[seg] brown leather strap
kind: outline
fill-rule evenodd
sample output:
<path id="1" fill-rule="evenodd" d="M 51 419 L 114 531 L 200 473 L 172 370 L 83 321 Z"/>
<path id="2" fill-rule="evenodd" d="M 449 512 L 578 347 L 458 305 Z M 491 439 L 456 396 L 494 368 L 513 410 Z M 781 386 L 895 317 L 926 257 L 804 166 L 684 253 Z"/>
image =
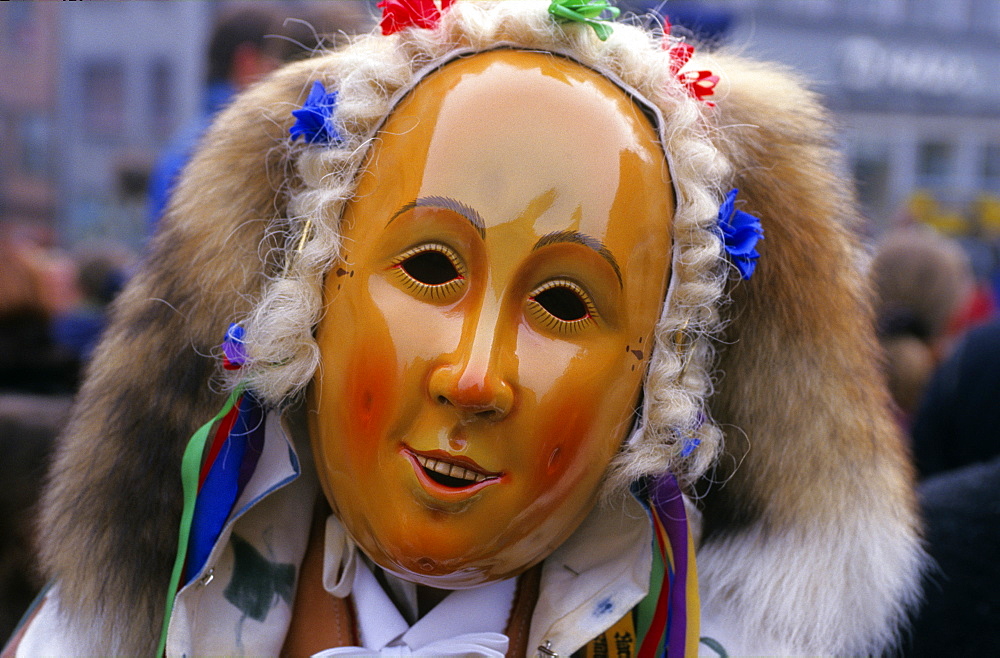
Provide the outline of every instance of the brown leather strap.
<path id="1" fill-rule="evenodd" d="M 527 647 L 532 615 L 538 598 L 541 572 L 541 563 L 530 569 L 519 577 L 512 607 L 506 630 L 509 641 L 507 654 L 508 658 L 524 658 L 527 654 Z"/>
<path id="2" fill-rule="evenodd" d="M 334 597 L 326 591 L 323 585 L 323 563 L 326 520 L 331 511 L 324 500 L 316 504 L 308 545 L 302 565 L 290 624 L 281 655 L 293 657 L 308 656 L 332 647 L 357 646 L 359 642 L 353 605 L 349 598 Z"/>
<path id="3" fill-rule="evenodd" d="M 316 505 L 307 549 L 303 561 L 290 624 L 281 655 L 291 657 L 308 656 L 332 647 L 360 645 L 353 605 L 349 598 L 338 598 L 329 594 L 323 586 L 323 562 L 326 518 L 331 513 L 324 500 Z M 513 658 L 523 658 L 528 654 L 527 647 L 531 619 L 538 597 L 541 572 L 541 565 L 537 565 L 519 577 L 506 630 L 510 640 L 507 656 Z"/>

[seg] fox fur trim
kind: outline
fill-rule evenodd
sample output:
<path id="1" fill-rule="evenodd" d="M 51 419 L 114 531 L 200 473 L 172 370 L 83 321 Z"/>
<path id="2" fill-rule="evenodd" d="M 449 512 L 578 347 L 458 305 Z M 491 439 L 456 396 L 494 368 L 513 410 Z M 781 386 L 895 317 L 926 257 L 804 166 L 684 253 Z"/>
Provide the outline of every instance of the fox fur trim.
<path id="1" fill-rule="evenodd" d="M 230 321 L 246 319 L 249 362 L 244 375 L 271 405 L 286 409 L 315 371 L 318 352 L 311 332 L 321 313 L 322 276 L 337 260 L 340 241 L 337 224 L 377 128 L 409 84 L 455 51 L 505 46 L 562 53 L 631 87 L 663 112 L 661 135 L 678 195 L 674 229 L 674 279 L 657 334 L 645 385 L 642 423 L 613 465 L 608 478 L 613 493 L 641 476 L 672 470 L 695 491 L 705 519 L 698 556 L 705 618 L 720 621 L 734 652 L 772 650 L 787 654 L 873 654 L 892 643 L 905 609 L 914 603 L 923 556 L 911 486 L 912 472 L 879 375 L 867 284 L 861 272 L 853 195 L 838 175 L 827 119 L 803 84 L 776 67 L 722 54 L 692 59 L 688 66 L 720 75 L 713 108 L 690 97 L 676 79 L 657 35 L 619 23 L 607 42 L 598 42 L 586 25 L 555 25 L 546 14 L 547 3 L 456 2 L 435 29 L 365 37 L 343 50 L 285 67 L 239 97 L 210 128 L 179 184 L 144 266 L 115 303 L 109 329 L 94 358 L 51 471 L 41 519 L 41 556 L 47 576 L 59 580 L 62 606 L 81 627 L 100 627 L 105 644 L 90 653 L 153 654 L 162 620 L 182 501 L 177 473 L 186 440 L 223 402 L 217 347 Z M 766 234 L 756 275 L 748 282 L 728 277 L 714 223 L 718 205 L 731 187 L 739 187 L 745 210 L 760 216 Z M 291 143 L 287 129 L 315 79 L 339 92 L 337 122 L 344 144 L 329 147 Z M 680 439 L 695 436 L 703 441 L 690 457 L 682 457 Z"/>
<path id="2" fill-rule="evenodd" d="M 742 647 L 748 653 L 876 655 L 893 640 L 907 608 L 919 600 L 918 579 L 924 565 L 909 456 L 891 414 L 889 398 L 878 368 L 880 358 L 873 328 L 870 285 L 862 271 L 863 255 L 853 231 L 859 222 L 850 185 L 835 173 L 842 168 L 829 146 L 830 122 L 813 97 L 794 78 L 772 66 L 720 57 L 716 61 L 726 77 L 718 103 L 721 144 L 737 172 L 733 183 L 748 200 L 746 210 L 759 216 L 766 232 L 755 277 L 732 286 L 728 323 L 720 341 L 717 386 L 711 401 L 712 414 L 725 429 L 726 447 L 711 478 L 703 478 L 704 540 L 698 555 L 704 616 L 725 618 L 733 636 L 761 637 L 762 644 Z"/>

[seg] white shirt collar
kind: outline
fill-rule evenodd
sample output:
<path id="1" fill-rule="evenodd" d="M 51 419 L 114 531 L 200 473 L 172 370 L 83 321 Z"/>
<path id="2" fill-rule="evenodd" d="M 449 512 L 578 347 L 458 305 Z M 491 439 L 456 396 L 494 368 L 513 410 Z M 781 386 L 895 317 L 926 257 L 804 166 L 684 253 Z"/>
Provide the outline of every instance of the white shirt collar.
<path id="1" fill-rule="evenodd" d="M 549 643 L 549 648 L 559 655 L 571 655 L 600 633 L 606 630 L 632 610 L 648 594 L 652 559 L 652 529 L 647 510 L 633 497 L 629 496 L 616 504 L 597 504 L 577 530 L 543 562 L 539 596 L 532 619 L 528 648 L 529 655 L 539 647 Z"/>
<path id="2" fill-rule="evenodd" d="M 331 515 L 326 525 L 326 549 L 324 553 L 324 586 L 331 594 L 342 597 L 351 594 L 357 610 L 358 627 L 361 643 L 367 649 L 375 651 L 403 644 L 415 650 L 433 642 L 471 633 L 504 633 L 514 598 L 516 587 L 516 577 L 476 588 L 453 591 L 411 627 L 381 586 L 337 519 Z M 387 580 L 396 578 L 386 573 Z"/>

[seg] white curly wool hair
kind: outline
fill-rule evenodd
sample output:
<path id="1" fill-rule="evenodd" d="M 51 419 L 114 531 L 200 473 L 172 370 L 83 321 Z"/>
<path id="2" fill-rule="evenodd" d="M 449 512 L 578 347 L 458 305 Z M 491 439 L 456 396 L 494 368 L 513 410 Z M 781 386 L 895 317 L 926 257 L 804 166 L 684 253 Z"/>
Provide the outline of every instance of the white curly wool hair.
<path id="1" fill-rule="evenodd" d="M 704 116 L 712 107 L 693 98 L 678 80 L 668 52 L 659 36 L 632 25 L 616 24 L 608 41 L 597 40 L 586 25 L 558 25 L 547 12 L 547 2 L 504 1 L 496 3 L 458 2 L 445 12 L 437 29 L 409 29 L 388 37 L 367 37 L 320 61 L 314 73 L 327 89 L 339 92 L 334 120 L 341 139 L 334 145 L 302 145 L 291 154 L 305 186 L 289 200 L 293 227 L 285 242 L 291 256 L 283 273 L 271 281 L 245 325 L 248 362 L 240 374 L 259 395 L 277 405 L 308 384 L 319 364 L 319 350 L 312 332 L 320 318 L 323 276 L 337 260 L 341 245 L 339 222 L 346 203 L 353 195 L 359 171 L 381 125 L 399 100 L 426 75 L 460 55 L 503 47 L 562 54 L 614 80 L 663 114 L 658 129 L 667 156 L 677 198 L 673 222 L 673 263 L 671 284 L 655 334 L 655 342 L 645 382 L 642 414 L 635 430 L 609 469 L 608 490 L 622 492 L 639 477 L 671 471 L 690 484 L 713 463 L 721 443 L 721 432 L 709 421 L 705 403 L 710 387 L 711 335 L 717 330 L 725 275 L 716 218 L 729 165 L 723 154 L 709 141 Z M 691 441 L 699 446 L 687 457 L 680 454 Z"/>

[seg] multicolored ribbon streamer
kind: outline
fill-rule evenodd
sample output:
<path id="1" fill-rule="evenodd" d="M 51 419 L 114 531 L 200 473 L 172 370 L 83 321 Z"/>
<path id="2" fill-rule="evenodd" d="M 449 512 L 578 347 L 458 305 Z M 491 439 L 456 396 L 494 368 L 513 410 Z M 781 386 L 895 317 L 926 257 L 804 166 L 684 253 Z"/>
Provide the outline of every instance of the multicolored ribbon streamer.
<path id="1" fill-rule="evenodd" d="M 191 436 L 182 458 L 181 477 L 184 502 L 178 536 L 178 546 L 168 590 L 162 630 L 157 655 L 163 655 L 175 596 L 180 586 L 200 572 L 232 511 L 233 506 L 252 474 L 262 450 L 264 437 L 264 410 L 255 397 L 241 383 L 230 395 L 219 412 Z"/>
<path id="2" fill-rule="evenodd" d="M 218 425 L 201 470 L 197 497 L 190 534 L 190 543 L 184 581 L 188 582 L 200 572 L 232 511 L 233 506 L 253 473 L 262 450 L 264 438 L 264 411 L 251 392 L 245 391 Z"/>
<path id="3" fill-rule="evenodd" d="M 674 658 L 698 656 L 700 612 L 694 542 L 689 527 L 681 491 L 674 477 L 668 474 L 657 479 L 649 492 L 650 512 L 654 528 L 655 548 L 650 594 L 639 606 L 639 634 L 642 638 L 636 655 L 640 658 L 652 658 L 659 655 Z"/>

